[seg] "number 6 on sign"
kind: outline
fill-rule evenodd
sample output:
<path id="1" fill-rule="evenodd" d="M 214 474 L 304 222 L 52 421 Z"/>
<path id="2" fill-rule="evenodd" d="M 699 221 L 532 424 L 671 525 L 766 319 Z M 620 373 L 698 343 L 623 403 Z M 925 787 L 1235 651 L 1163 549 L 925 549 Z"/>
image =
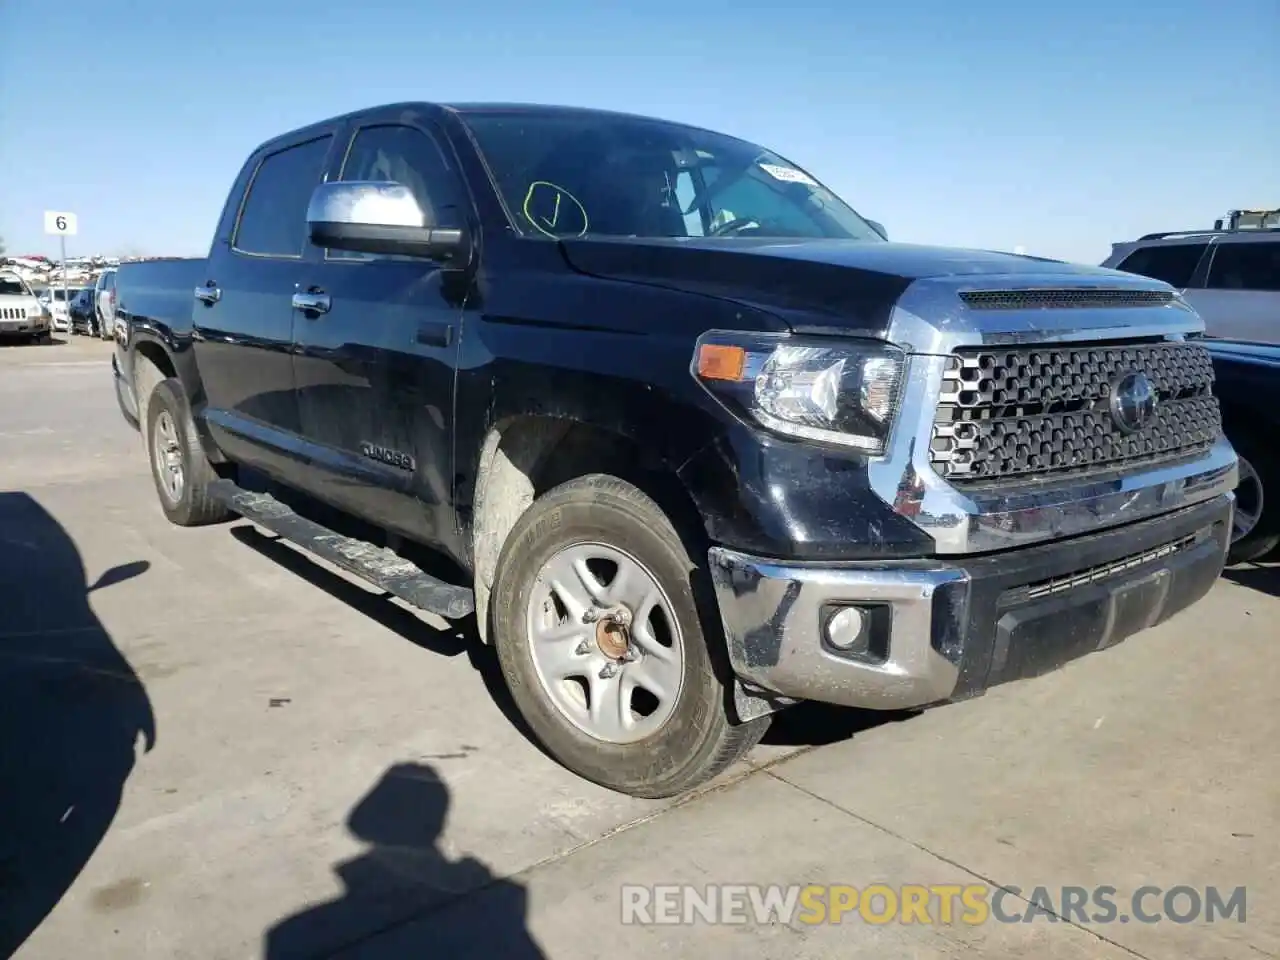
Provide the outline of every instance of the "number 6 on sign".
<path id="1" fill-rule="evenodd" d="M 76 214 L 70 212 L 44 211 L 44 229 L 46 234 L 66 236 L 76 236 L 78 226 Z"/>

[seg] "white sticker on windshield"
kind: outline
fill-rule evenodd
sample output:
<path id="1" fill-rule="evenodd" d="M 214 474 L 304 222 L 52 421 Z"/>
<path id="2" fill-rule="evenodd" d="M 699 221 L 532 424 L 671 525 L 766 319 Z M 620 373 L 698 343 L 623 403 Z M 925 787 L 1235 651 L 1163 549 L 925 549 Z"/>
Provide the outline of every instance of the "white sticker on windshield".
<path id="1" fill-rule="evenodd" d="M 792 168 L 771 164 L 759 163 L 760 168 L 779 181 L 801 183 L 814 187 L 818 187 L 818 183 L 802 171 Z"/>

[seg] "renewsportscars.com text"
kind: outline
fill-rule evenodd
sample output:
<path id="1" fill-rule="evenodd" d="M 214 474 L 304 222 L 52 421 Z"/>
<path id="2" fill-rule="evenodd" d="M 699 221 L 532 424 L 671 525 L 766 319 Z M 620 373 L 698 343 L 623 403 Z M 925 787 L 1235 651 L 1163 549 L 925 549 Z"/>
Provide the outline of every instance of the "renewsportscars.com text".
<path id="1" fill-rule="evenodd" d="M 1028 892 L 1016 886 L 996 887 L 983 884 L 828 885 L 768 885 L 734 884 L 696 886 L 671 884 L 650 886 L 630 885 L 622 887 L 622 923 L 645 925 L 715 924 L 806 925 L 858 922 L 877 925 L 893 923 L 942 925 L 999 923 L 1070 922 L 1082 925 L 1145 923 L 1246 922 L 1246 888 L 1177 885 L 1166 888 L 1147 884 L 1123 895 L 1114 886 L 1038 886 Z"/>

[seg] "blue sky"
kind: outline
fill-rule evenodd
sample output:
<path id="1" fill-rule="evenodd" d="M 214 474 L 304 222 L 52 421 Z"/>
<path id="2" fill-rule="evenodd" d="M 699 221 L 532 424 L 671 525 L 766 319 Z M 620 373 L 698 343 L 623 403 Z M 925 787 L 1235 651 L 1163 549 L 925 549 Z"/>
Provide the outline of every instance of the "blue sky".
<path id="1" fill-rule="evenodd" d="M 0 12 L 0 231 L 10 254 L 57 251 L 56 240 L 43 236 L 42 210 L 74 210 L 81 225 L 67 252 L 202 255 L 229 185 L 245 156 L 257 143 L 287 129 L 358 107 L 399 100 L 521 100 L 609 107 L 691 122 L 754 140 L 805 166 L 898 240 L 1008 249 L 1097 263 L 1113 242 L 1153 230 L 1205 226 L 1231 206 L 1280 205 L 1280 0 L 1165 0 L 1148 4 L 1077 0 L 1073 3 L 889 2 L 706 0 L 685 4 L 405 0 L 331 4 L 266 0 L 201 3 L 12 0 Z"/>

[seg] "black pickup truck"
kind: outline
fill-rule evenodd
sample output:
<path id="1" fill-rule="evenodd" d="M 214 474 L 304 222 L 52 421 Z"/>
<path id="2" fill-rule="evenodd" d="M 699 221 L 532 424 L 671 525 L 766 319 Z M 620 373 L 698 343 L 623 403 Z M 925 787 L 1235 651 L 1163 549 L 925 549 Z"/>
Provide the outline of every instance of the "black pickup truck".
<path id="1" fill-rule="evenodd" d="M 870 709 L 919 708 L 959 700 L 1107 647 L 1196 603 L 1220 574 L 1230 535 L 1238 459 L 1223 434 L 1201 319 L 1165 284 L 1129 274 L 1023 256 L 897 244 L 799 166 L 759 145 L 689 126 L 609 112 L 544 106 L 406 103 L 344 115 L 280 136 L 254 150 L 231 188 L 206 259 L 127 264 L 120 268 L 115 380 L 123 413 L 141 429 L 163 511 L 178 526 L 245 516 L 429 612 L 474 621 L 480 642 L 493 644 L 515 703 L 547 750 L 580 775 L 636 796 L 674 795 L 705 781 L 756 743 L 776 710 L 804 699 Z M 358 538 L 298 507 L 299 497 L 368 527 Z M 410 562 L 424 548 L 449 563 Z"/>

